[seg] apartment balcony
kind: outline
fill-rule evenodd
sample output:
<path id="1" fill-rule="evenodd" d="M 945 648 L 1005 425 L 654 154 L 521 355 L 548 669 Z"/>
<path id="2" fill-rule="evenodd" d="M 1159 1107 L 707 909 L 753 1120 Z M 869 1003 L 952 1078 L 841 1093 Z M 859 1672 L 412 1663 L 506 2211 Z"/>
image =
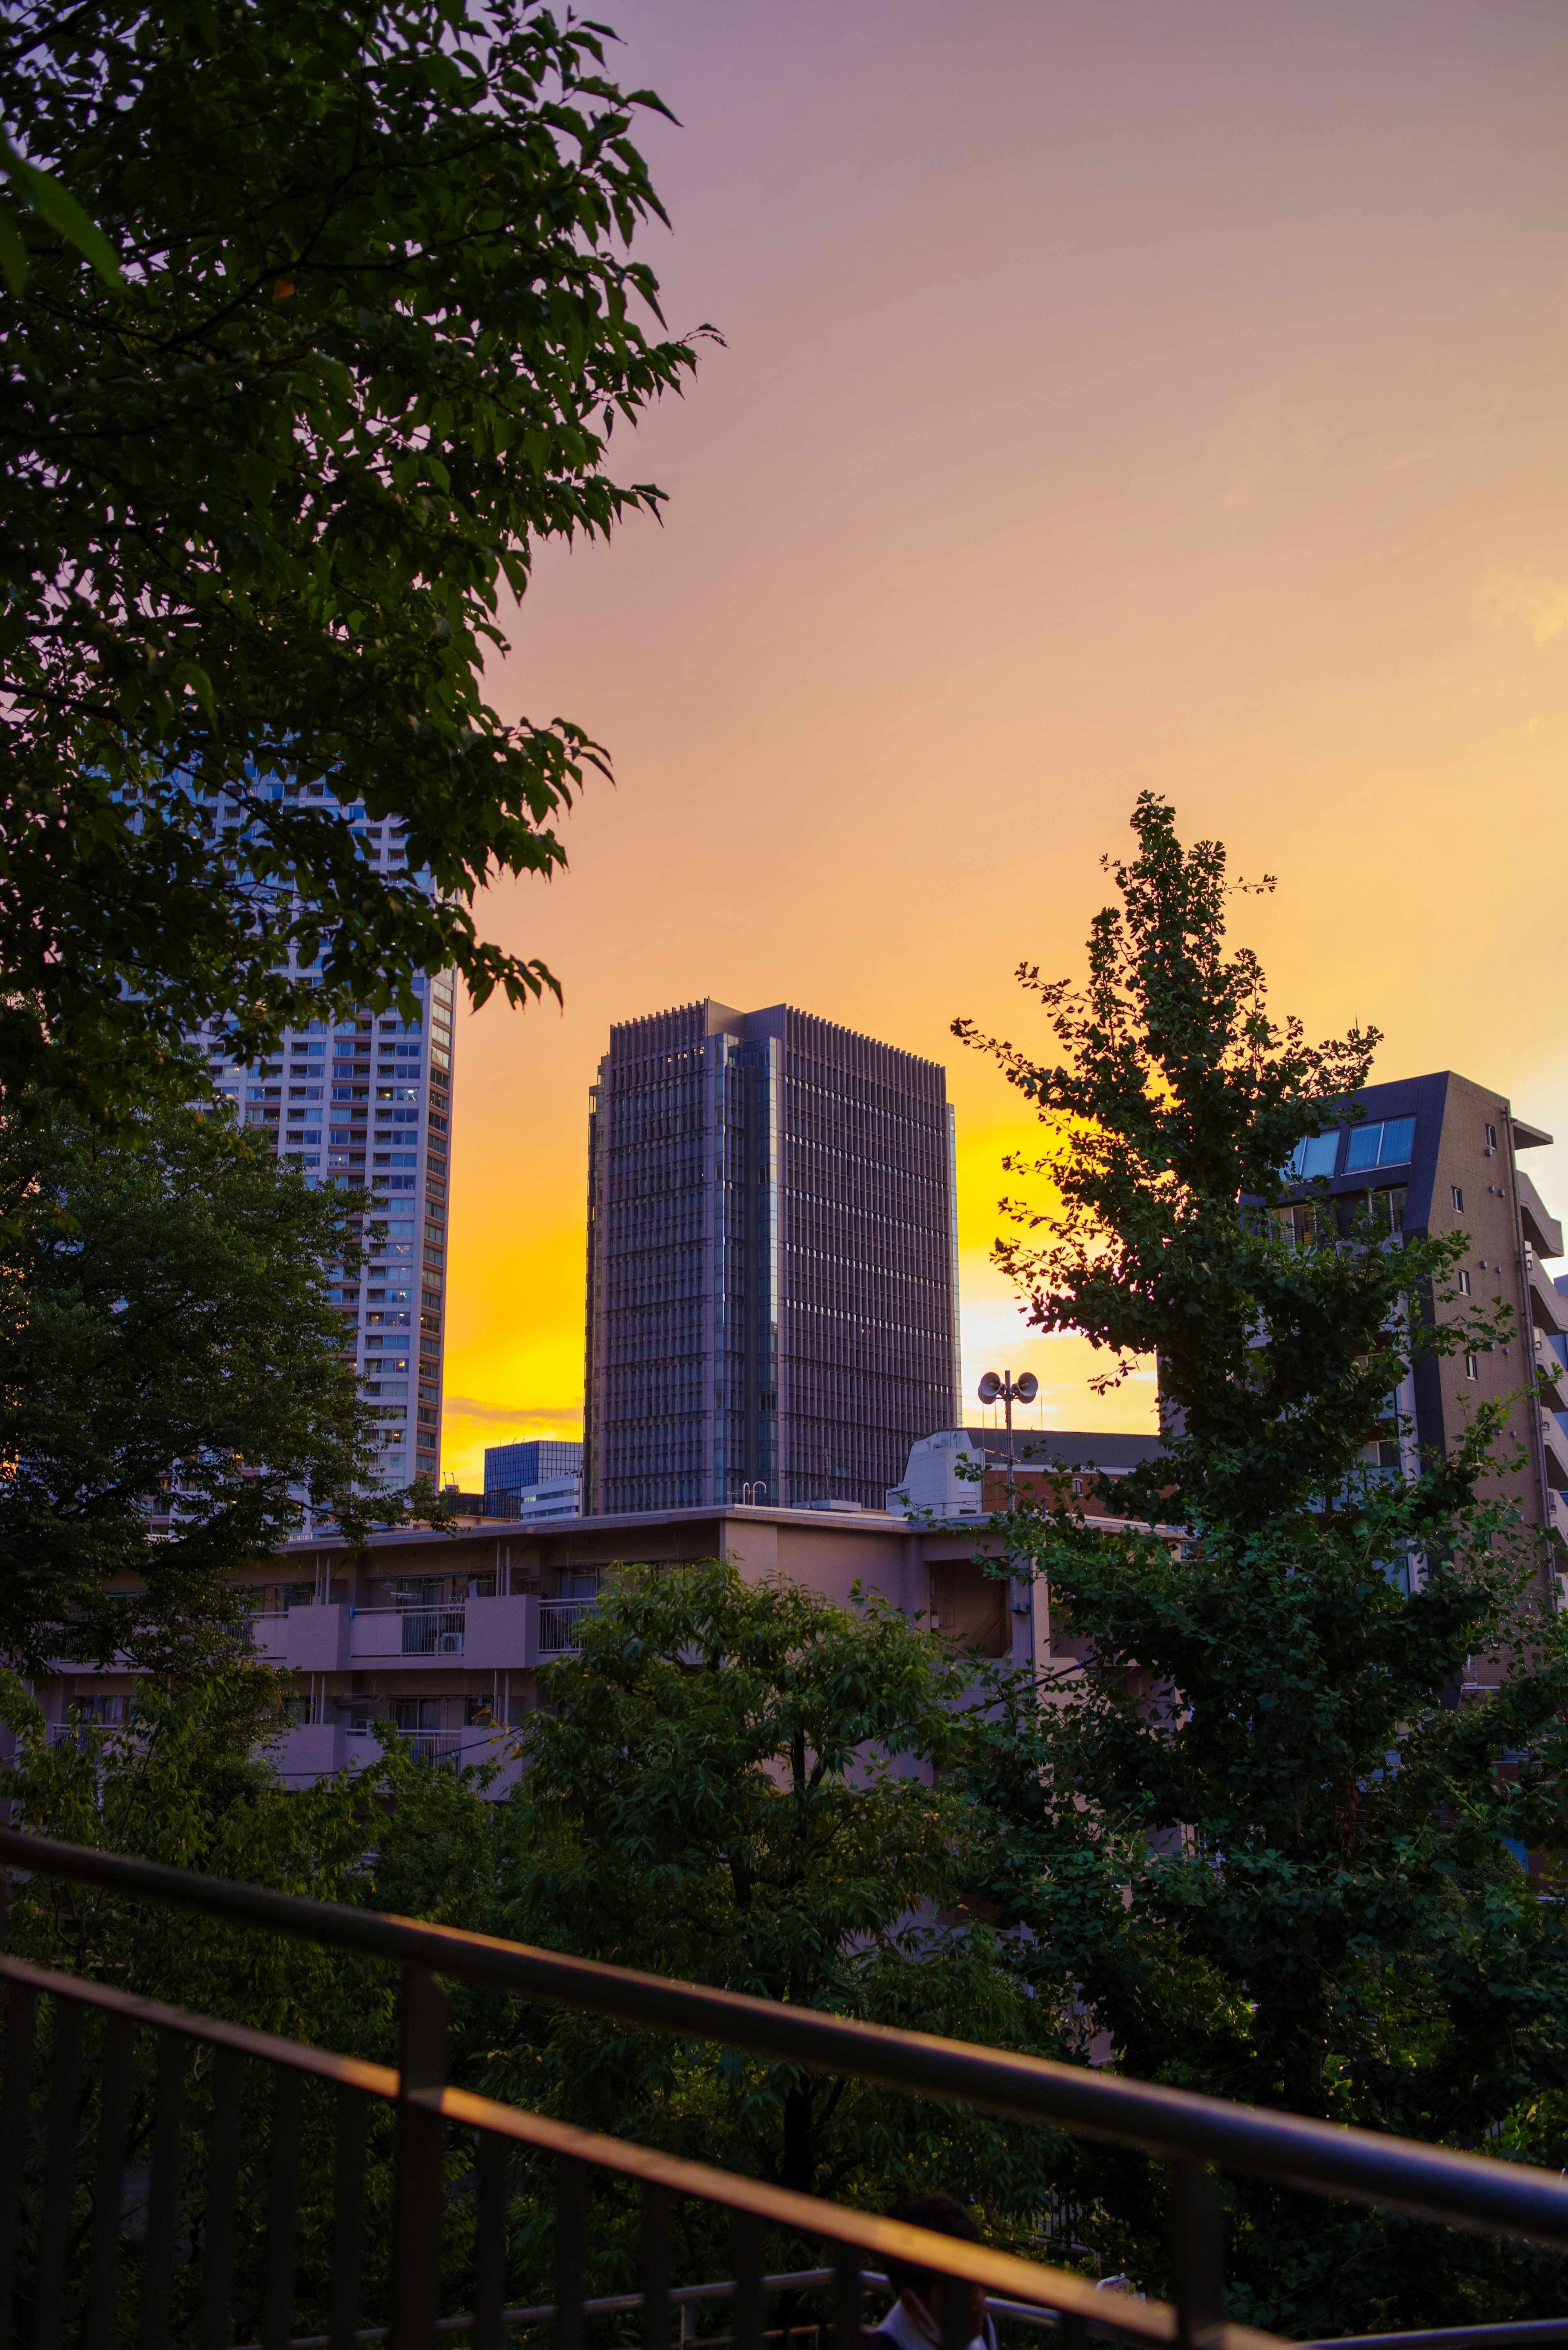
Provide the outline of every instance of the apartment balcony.
<path id="1" fill-rule="evenodd" d="M 1537 1254 L 1548 1259 L 1561 1258 L 1564 1253 L 1562 1225 L 1545 1207 L 1529 1175 L 1521 1168 L 1516 1172 L 1517 1194 L 1527 1243 Z"/>
<path id="2" fill-rule="evenodd" d="M 592 1597 L 556 1599 L 519 1595 L 434 1605 L 358 1607 L 313 1604 L 253 1616 L 251 1637 L 256 1654 L 274 1665 L 300 1674 L 341 1672 L 370 1665 L 437 1666 L 461 1659 L 464 1668 L 488 1671 L 529 1669 L 576 1651 L 583 1616 L 598 1603 Z"/>
<path id="3" fill-rule="evenodd" d="M 349 1660 L 356 1664 L 363 1660 L 450 1659 L 465 1654 L 466 1602 L 454 1605 L 356 1607 L 350 1611 Z"/>
<path id="4" fill-rule="evenodd" d="M 1568 1440 L 1555 1419 L 1544 1411 L 1542 1415 L 1542 1427 L 1548 1485 L 1560 1492 L 1568 1492 Z"/>
<path id="5" fill-rule="evenodd" d="M 1536 1328 L 1555 1336 L 1568 1335 L 1568 1298 L 1555 1289 L 1533 1249 L 1526 1251 L 1532 1318 Z"/>
<path id="6" fill-rule="evenodd" d="M 342 1605 L 314 1604 L 256 1614 L 251 1617 L 251 1640 L 257 1654 L 274 1665 L 301 1673 L 336 1672 L 348 1669 L 351 1609 Z"/>
<path id="7" fill-rule="evenodd" d="M 1546 1497 L 1547 1507 L 1546 1524 L 1556 1553 L 1560 1575 L 1564 1563 L 1568 1561 L 1568 1495 L 1549 1485 Z"/>

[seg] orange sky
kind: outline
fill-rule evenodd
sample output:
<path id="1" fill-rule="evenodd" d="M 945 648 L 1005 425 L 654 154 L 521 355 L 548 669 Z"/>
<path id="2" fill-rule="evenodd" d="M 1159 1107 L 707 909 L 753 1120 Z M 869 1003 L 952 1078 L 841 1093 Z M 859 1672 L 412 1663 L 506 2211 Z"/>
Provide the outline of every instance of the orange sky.
<path id="1" fill-rule="evenodd" d="M 1324 1033 L 1359 1017 L 1386 1028 L 1381 1076 L 1450 1065 L 1511 1095 L 1520 1113 L 1568 1136 L 1557 867 L 1568 705 L 1568 16 L 1556 0 L 1355 0 L 928 5 L 926 0 L 642 0 L 615 8 L 623 79 L 656 86 L 684 123 L 644 137 L 674 228 L 647 241 L 672 324 L 722 328 L 693 390 L 617 449 L 620 468 L 670 493 L 666 524 L 631 525 L 609 547 L 545 552 L 493 692 L 508 713 L 570 714 L 613 749 L 618 785 L 594 787 L 567 825 L 568 875 L 494 890 L 483 909 L 493 933 L 560 972 L 566 1010 L 484 1010 L 459 1037 L 444 1469 L 474 1482 L 485 1442 L 579 1430 L 586 1093 L 611 1021 L 710 993 L 743 1007 L 784 1000 L 946 1062 L 959 1120 L 966 1380 L 993 1362 L 1037 1369 L 1045 1425 L 1148 1425 L 1152 1384 L 1096 1402 L 1075 1340 L 1029 1341 L 988 1262 L 1002 1152 L 1022 1131 L 1007 1087 L 947 1034 L 960 1012 L 1023 1039 L 1039 1033 L 1009 976 L 1021 957 L 1072 971 L 1137 789 L 1166 790 L 1188 836 L 1218 831 L 1242 873 L 1277 872 L 1280 893 L 1240 917 L 1271 972 L 1275 1002 Z M 1568 1146 L 1530 1162 L 1550 1202 L 1568 1207 Z"/>

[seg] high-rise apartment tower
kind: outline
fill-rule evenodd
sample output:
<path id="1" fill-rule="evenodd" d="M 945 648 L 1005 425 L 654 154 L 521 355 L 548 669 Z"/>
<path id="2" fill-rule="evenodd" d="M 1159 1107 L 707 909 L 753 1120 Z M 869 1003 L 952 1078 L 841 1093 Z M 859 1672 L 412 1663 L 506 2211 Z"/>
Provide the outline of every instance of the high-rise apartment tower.
<path id="1" fill-rule="evenodd" d="M 748 1014 L 706 1000 L 615 1026 L 592 1093 L 589 1149 L 585 1513 L 618 1513 L 754 1499 L 794 1507 L 834 1497 L 877 1508 L 903 1471 L 911 1442 L 958 1417 L 959 1357 L 953 1128 L 943 1067 L 783 1004 Z"/>
<path id="2" fill-rule="evenodd" d="M 351 1352 L 382 1436 L 376 1482 L 395 1487 L 439 1471 L 454 991 L 452 973 L 415 980 L 427 1016 L 417 1024 L 368 1015 L 288 1031 L 271 1057 L 248 1067 L 234 1061 L 222 1021 L 202 1032 L 214 1085 L 246 1126 L 263 1131 L 279 1159 L 297 1166 L 306 1183 L 363 1188 L 374 1196 L 370 1228 L 380 1238 L 360 1278 L 337 1284 L 347 1355 Z M 339 805 L 328 785 L 276 782 L 262 786 L 275 796 L 317 805 L 322 820 L 344 823 L 373 868 L 391 876 L 407 872 L 406 825 L 369 820 L 362 805 Z M 221 794 L 203 802 L 217 833 L 243 857 L 244 809 Z"/>

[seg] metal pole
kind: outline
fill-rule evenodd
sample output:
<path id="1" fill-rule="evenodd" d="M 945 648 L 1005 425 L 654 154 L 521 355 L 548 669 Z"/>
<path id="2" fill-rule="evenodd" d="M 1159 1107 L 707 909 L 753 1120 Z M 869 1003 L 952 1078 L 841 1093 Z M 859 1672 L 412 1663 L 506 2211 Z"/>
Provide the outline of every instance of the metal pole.
<path id="1" fill-rule="evenodd" d="M 1014 1459 L 1012 1417 L 1012 1404 L 1015 1391 L 1012 1379 L 1011 1368 L 1004 1370 L 1002 1393 L 1005 1402 L 1006 1427 L 1008 1441 L 1008 1503 L 1011 1511 L 1014 1494 Z"/>
<path id="2" fill-rule="evenodd" d="M 1179 2350 L 1202 2350 L 1224 2323 L 1225 2254 L 1221 2200 L 1213 2173 L 1202 2161 L 1180 2157 L 1168 2164 L 1171 2195 L 1171 2230 Z"/>
<path id="3" fill-rule="evenodd" d="M 442 2174 L 442 2122 L 440 2113 L 407 2102 L 410 2091 L 440 2088 L 446 2083 L 447 1995 L 432 1972 L 417 1965 L 404 1969 L 401 2063 L 400 2074 L 391 2350 L 431 2350 L 439 2314 Z"/>

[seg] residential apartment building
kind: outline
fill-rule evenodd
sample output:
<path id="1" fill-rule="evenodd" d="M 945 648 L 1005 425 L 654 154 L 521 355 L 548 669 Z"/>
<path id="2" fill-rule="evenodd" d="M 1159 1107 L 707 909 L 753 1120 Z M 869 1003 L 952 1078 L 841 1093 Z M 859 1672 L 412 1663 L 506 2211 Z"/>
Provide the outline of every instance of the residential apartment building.
<path id="1" fill-rule="evenodd" d="M 441 1435 L 454 1003 L 453 978 L 450 973 L 415 980 L 425 1014 L 416 1023 L 370 1014 L 286 1032 L 275 1054 L 250 1066 L 238 1063 L 228 1049 L 223 1023 L 201 1031 L 216 1089 L 283 1161 L 298 1167 L 306 1183 L 364 1187 L 375 1196 L 366 1231 L 375 1246 L 360 1275 L 336 1284 L 346 1353 L 351 1356 L 382 1431 L 375 1482 L 394 1487 L 439 1471 Z M 406 873 L 405 827 L 395 822 L 371 823 L 358 804 L 338 804 L 328 786 L 278 784 L 266 786 L 277 795 L 319 803 L 322 817 L 347 825 L 369 863 L 388 876 Z M 217 832 L 243 850 L 244 812 L 222 795 L 212 795 L 206 810 Z"/>
<path id="2" fill-rule="evenodd" d="M 399 1735 L 432 1760 L 474 1762 L 505 1756 L 507 1730 L 524 1721 L 538 1702 L 538 1672 L 576 1648 L 581 1618 L 623 1561 L 673 1566 L 726 1555 L 750 1582 L 780 1575 L 847 1605 L 857 1581 L 989 1655 L 1027 1659 L 1034 1635 L 1033 1607 L 1010 1608 L 1008 1581 L 988 1575 L 977 1555 L 999 1546 L 974 1526 L 917 1527 L 877 1511 L 720 1507 L 534 1524 L 483 1519 L 447 1533 L 416 1529 L 377 1534 L 358 1558 L 332 1529 L 297 1539 L 248 1577 L 256 1652 L 290 1675 L 286 1728 L 277 1747 L 277 1769 L 291 1785 L 375 1759 L 378 1733 Z M 122 1721 L 136 1681 L 130 1673 L 65 1670 L 35 1684 L 52 1735 L 68 1736 L 77 1721 Z M 500 1795 L 516 1773 L 507 1768 L 492 1789 Z"/>
<path id="3" fill-rule="evenodd" d="M 709 999 L 615 1026 L 590 1097 L 584 1507 L 592 1515 L 754 1501 L 791 1506 L 838 1498 L 878 1509 L 917 1439 L 956 1419 L 959 1357 L 953 1124 L 941 1066 L 783 1004 L 747 1014 Z"/>
<path id="4" fill-rule="evenodd" d="M 1557 1342 L 1568 1332 L 1568 1301 L 1542 1267 L 1563 1254 L 1563 1232 L 1519 1159 L 1553 1138 L 1514 1115 L 1505 1097 L 1449 1070 L 1370 1087 L 1359 1097 L 1366 1122 L 1337 1127 L 1298 1149 L 1295 1170 L 1304 1180 L 1326 1177 L 1331 1198 L 1347 1206 L 1366 1198 L 1389 1233 L 1466 1233 L 1468 1245 L 1458 1269 L 1458 1286 L 1478 1307 L 1499 1299 L 1513 1308 L 1513 1339 L 1494 1351 L 1419 1358 L 1396 1403 L 1416 1448 L 1438 1455 L 1451 1451 L 1479 1403 L 1509 1400 L 1507 1431 L 1521 1451 L 1523 1465 L 1507 1474 L 1505 1489 L 1523 1522 L 1547 1530 L 1559 1565 L 1568 1570 L 1568 1443 L 1559 1414 L 1568 1415 L 1568 1377 Z M 1549 1409 L 1525 1398 L 1526 1383 L 1539 1367 L 1552 1378 Z M 1390 1470 L 1407 1464 L 1408 1454 L 1391 1432 L 1378 1452 Z M 1300 1222 L 1312 1211 L 1305 1201 L 1286 1212 Z"/>

